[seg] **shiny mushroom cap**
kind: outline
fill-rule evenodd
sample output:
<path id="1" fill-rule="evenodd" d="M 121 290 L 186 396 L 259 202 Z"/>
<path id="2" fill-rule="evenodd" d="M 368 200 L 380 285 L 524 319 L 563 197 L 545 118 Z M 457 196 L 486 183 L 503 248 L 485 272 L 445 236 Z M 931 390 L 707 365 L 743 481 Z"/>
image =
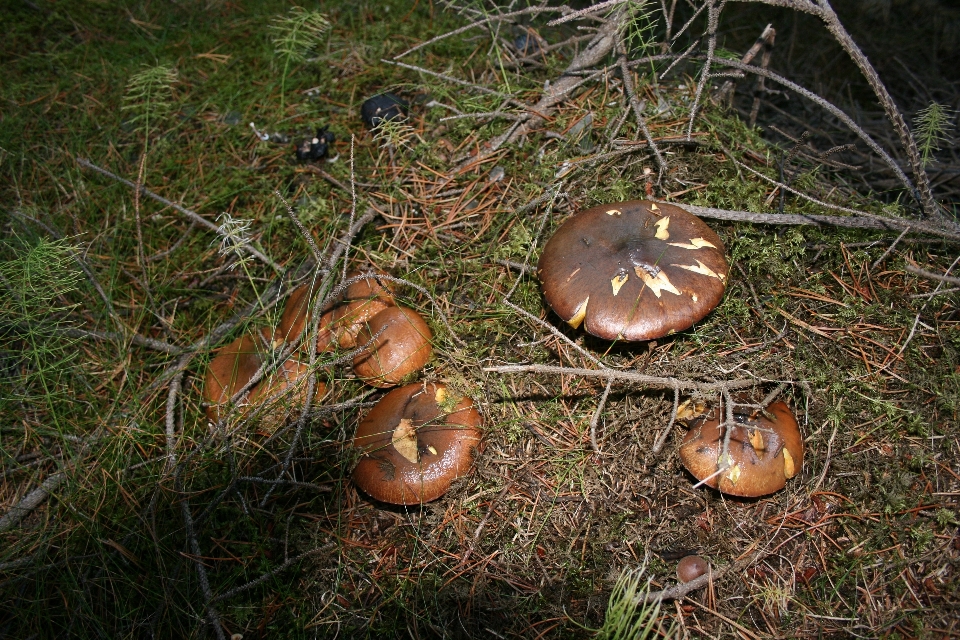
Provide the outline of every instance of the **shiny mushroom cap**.
<path id="1" fill-rule="evenodd" d="M 209 403 L 206 409 L 208 419 L 216 423 L 226 414 L 225 409 L 231 398 L 248 383 L 269 355 L 271 347 L 270 332 L 265 329 L 258 334 L 248 334 L 221 348 L 209 365 L 204 384 L 203 397 Z M 277 369 L 268 375 L 236 402 L 241 416 L 248 414 L 251 409 L 273 399 L 283 399 L 283 404 L 261 416 L 260 423 L 272 428 L 280 424 L 288 417 L 291 408 L 302 406 L 306 398 L 308 366 L 291 358 L 282 363 Z M 315 389 L 315 400 L 321 399 L 326 393 L 326 385 L 318 380 Z"/>
<path id="2" fill-rule="evenodd" d="M 222 406 L 228 403 L 231 397 L 246 385 L 261 366 L 266 348 L 256 335 L 247 334 L 220 349 L 209 365 L 206 373 L 203 394 L 204 399 L 209 403 L 206 409 L 206 413 L 209 420 L 216 422 L 220 419 Z"/>
<path id="3" fill-rule="evenodd" d="M 579 212 L 564 222 L 545 246 L 538 264 L 538 274 L 547 302 L 560 318 L 576 329 L 582 324 L 588 333 L 604 339 L 635 341 L 655 339 L 688 328 L 709 313 L 723 297 L 728 269 L 721 240 L 704 222 L 679 207 L 645 201 L 632 201 L 598 206 Z"/>
<path id="4" fill-rule="evenodd" d="M 397 384 L 410 374 L 423 368 L 429 360 L 432 353 L 431 343 L 432 333 L 423 318 L 415 311 L 402 307 L 389 307 L 378 313 L 367 322 L 356 338 L 356 345 L 364 345 L 382 329 L 383 331 L 371 347 L 354 358 L 353 365 L 355 373 L 366 383 L 379 387 L 389 387 Z"/>
<path id="5" fill-rule="evenodd" d="M 310 317 L 310 304 L 319 282 L 313 281 L 297 288 L 292 292 L 287 301 L 276 332 L 278 337 L 286 341 L 294 340 L 300 337 Z"/>
<path id="6" fill-rule="evenodd" d="M 783 488 L 788 480 L 799 472 L 803 459 L 803 443 L 798 424 L 786 403 L 779 401 L 766 408 L 772 419 L 761 414 L 754 418 L 747 415 L 734 414 L 735 423 L 731 434 L 729 450 L 730 457 L 729 468 L 704 483 L 727 494 L 744 497 L 755 497 L 770 494 Z M 680 458 L 684 465 L 699 481 L 717 473 L 723 465 L 721 460 L 724 432 L 720 428 L 721 421 L 720 408 L 697 420 L 685 437 L 680 449 Z"/>
<path id="7" fill-rule="evenodd" d="M 389 307 L 379 298 L 371 298 L 352 301 L 328 311 L 320 318 L 317 351 L 321 352 L 331 347 L 334 343 L 343 348 L 350 349 L 356 347 L 356 338 L 366 324 L 382 311 Z"/>
<path id="8" fill-rule="evenodd" d="M 350 279 L 364 275 L 369 277 L 354 282 L 345 289 L 343 296 L 344 300 L 358 300 L 376 298 L 389 306 L 395 305 L 395 301 L 393 295 L 396 287 L 394 282 L 378 278 L 378 276 L 388 275 L 378 270 L 373 270 L 365 272 L 354 271 L 347 273 L 347 278 Z"/>
<path id="9" fill-rule="evenodd" d="M 699 556 L 691 555 L 683 557 L 679 562 L 677 568 L 677 575 L 680 582 L 684 583 L 689 582 L 707 573 L 710 567 L 709 562 Z"/>
<path id="10" fill-rule="evenodd" d="M 474 450 L 480 442 L 480 427 L 482 420 L 469 397 L 456 401 L 450 397 L 445 385 L 437 383 L 418 383 L 397 388 L 386 394 L 359 424 L 353 443 L 363 454 L 353 473 L 354 483 L 368 495 L 378 501 L 400 505 L 412 505 L 432 501 L 445 493 L 453 481 L 466 473 L 472 464 Z"/>

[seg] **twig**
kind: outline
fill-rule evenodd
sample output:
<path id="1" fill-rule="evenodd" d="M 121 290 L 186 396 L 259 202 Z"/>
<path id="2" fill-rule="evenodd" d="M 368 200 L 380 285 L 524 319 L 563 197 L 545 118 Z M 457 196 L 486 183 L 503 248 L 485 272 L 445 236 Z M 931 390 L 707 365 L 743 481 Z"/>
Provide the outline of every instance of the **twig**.
<path id="1" fill-rule="evenodd" d="M 638 125 L 647 141 L 650 148 L 654 154 L 659 168 L 660 178 L 662 178 L 664 174 L 669 168 L 650 132 L 642 113 L 642 107 L 639 102 L 636 95 L 632 76 L 627 66 L 626 53 L 622 53 L 619 60 L 620 68 L 625 90 L 631 107 L 634 113 Z M 621 52 L 623 52 L 623 46 L 621 42 Z"/>
<path id="2" fill-rule="evenodd" d="M 489 23 L 505 21 L 519 16 L 561 11 L 561 8 L 553 7 L 535 6 L 508 13 L 491 16 L 464 26 L 449 32 L 442 34 L 415 46 L 395 56 L 393 60 L 398 60 L 418 50 L 445 39 L 467 31 L 471 29 L 481 27 Z"/>
<path id="3" fill-rule="evenodd" d="M 837 118 L 854 133 L 887 164 L 897 177 L 911 193 L 915 193 L 916 188 L 894 159 L 858 125 L 843 111 L 825 99 L 793 82 L 767 69 L 742 63 L 737 60 L 718 58 L 714 60 L 718 64 L 731 67 L 763 77 L 770 79 L 819 105 Z"/>
<path id="4" fill-rule="evenodd" d="M 42 484 L 30 492 L 4 514 L 0 519 L 0 534 L 15 527 L 61 485 L 66 477 L 65 472 L 61 471 L 46 478 Z"/>
<path id="5" fill-rule="evenodd" d="M 554 19 L 548 22 L 546 26 L 556 26 L 585 16 L 593 13 L 623 4 L 629 0 L 605 0 L 589 7 L 568 13 L 560 18 Z"/>
<path id="6" fill-rule="evenodd" d="M 227 640 L 222 628 L 219 615 L 213 604 L 213 596 L 205 567 L 201 560 L 202 556 L 194 529 L 193 521 L 188 500 L 182 486 L 177 486 L 178 491 L 181 495 L 181 508 L 188 541 L 192 555 L 191 559 L 197 571 L 202 593 L 206 602 L 207 618 L 219 640 Z M 178 475 L 176 485 L 182 485 Z"/>
<path id="7" fill-rule="evenodd" d="M 808 214 L 767 214 L 727 210 L 686 204 L 668 203 L 675 206 L 679 206 L 700 217 L 726 220 L 750 222 L 758 224 L 811 225 L 826 225 L 853 228 L 891 230 L 899 231 L 907 227 L 953 241 L 960 241 L 960 234 L 947 231 L 913 220 L 868 215 L 862 212 L 860 216 L 843 217 Z"/>
<path id="8" fill-rule="evenodd" d="M 217 596 L 213 598 L 212 602 L 219 602 L 230 598 L 254 587 L 277 575 L 289 567 L 311 556 L 329 551 L 337 546 L 335 543 L 328 543 L 322 546 L 303 553 L 289 559 L 277 567 L 263 574 L 257 578 Z"/>
<path id="9" fill-rule="evenodd" d="M 888 217 L 825 202 L 803 193 L 780 181 L 769 177 L 736 159 L 730 151 L 721 145 L 721 149 L 727 157 L 739 167 L 778 187 L 781 193 L 781 206 L 783 202 L 784 192 L 789 192 L 801 198 L 823 207 L 860 216 L 882 221 L 893 220 L 902 220 L 900 228 L 908 229 L 913 227 L 919 230 L 939 235 L 943 233 L 943 228 L 932 224 L 919 221 L 909 221 L 902 219 Z"/>
<path id="10" fill-rule="evenodd" d="M 693 103 L 690 110 L 687 134 L 687 139 L 691 140 L 694 124 L 702 95 L 708 81 L 716 47 L 716 33 L 718 28 L 719 16 L 727 0 L 721 0 L 718 7 L 714 0 L 705 0 L 708 13 L 707 35 L 708 41 L 706 58 L 699 79 Z"/>
<path id="11" fill-rule="evenodd" d="M 613 379 L 608 379 L 604 392 L 599 400 L 598 405 L 590 421 L 590 430 L 591 446 L 595 453 L 600 454 L 600 450 L 597 442 L 596 429 L 601 415 L 603 411 L 613 383 Z"/>
<path id="12" fill-rule="evenodd" d="M 960 285 L 960 278 L 939 274 L 921 269 L 908 263 L 904 268 L 906 271 L 925 278 L 946 282 L 951 284 Z"/>
<path id="13" fill-rule="evenodd" d="M 172 208 L 185 216 L 190 220 L 222 236 L 218 226 L 202 217 L 197 213 L 159 195 L 142 186 L 138 185 L 94 164 L 85 158 L 77 157 L 76 162 L 82 166 L 86 167 L 127 186 L 134 190 Z M 248 245 L 243 245 L 241 249 L 260 260 L 279 273 L 283 271 L 282 267 L 258 250 Z"/>
<path id="14" fill-rule="evenodd" d="M 663 447 L 667 438 L 671 432 L 677 418 L 679 406 L 679 400 L 680 388 L 678 384 L 673 387 L 674 395 L 673 407 L 670 420 L 664 431 L 657 439 L 651 449 L 652 454 L 659 454 Z"/>
<path id="15" fill-rule="evenodd" d="M 184 371 L 179 371 L 170 382 L 166 407 L 165 425 L 167 457 L 167 470 L 170 471 L 176 466 L 176 414 L 177 398 L 184 373 Z"/>
<path id="16" fill-rule="evenodd" d="M 98 340 L 114 342 L 123 342 L 129 340 L 131 343 L 151 349 L 174 355 L 182 353 L 183 349 L 160 340 L 155 339 L 142 336 L 138 334 L 132 334 L 128 335 L 116 332 L 99 332 L 82 329 L 67 329 L 62 331 L 67 337 L 80 338 L 88 338 Z"/>
<path id="17" fill-rule="evenodd" d="M 652 376 L 628 371 L 616 370 L 607 368 L 597 370 L 569 367 L 546 365 L 506 365 L 494 367 L 485 367 L 482 371 L 497 373 L 535 373 L 592 377 L 638 383 L 651 387 L 677 389 L 681 390 L 718 391 L 745 388 L 755 385 L 755 381 L 747 379 L 738 379 L 726 381 L 708 382 L 698 382 L 690 380 Z"/>
<path id="18" fill-rule="evenodd" d="M 591 354 L 554 327 L 554 326 L 537 317 L 518 306 L 505 299 L 504 298 L 503 302 L 517 312 L 549 331 L 554 335 L 575 349 L 582 355 L 595 364 L 600 367 L 605 368 L 605 365 Z"/>
<path id="19" fill-rule="evenodd" d="M 903 231 L 875 262 L 870 267 L 871 271 L 877 268 L 893 251 L 898 244 L 907 234 L 910 230 L 910 227 L 906 227 Z"/>

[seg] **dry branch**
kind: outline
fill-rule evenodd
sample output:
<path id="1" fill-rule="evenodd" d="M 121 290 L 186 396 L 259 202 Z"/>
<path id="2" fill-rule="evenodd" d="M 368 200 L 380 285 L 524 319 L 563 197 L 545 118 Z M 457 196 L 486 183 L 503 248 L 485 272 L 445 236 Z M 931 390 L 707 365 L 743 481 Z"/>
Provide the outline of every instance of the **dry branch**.
<path id="1" fill-rule="evenodd" d="M 547 365 L 506 365 L 482 368 L 484 372 L 501 373 L 536 373 L 552 375 L 568 375 L 599 378 L 606 380 L 615 380 L 638 383 L 650 387 L 704 392 L 740 389 L 753 386 L 758 382 L 750 379 L 738 379 L 726 381 L 704 382 L 646 375 L 630 371 L 607 369 L 592 370 L 588 369 Z"/>
<path id="2" fill-rule="evenodd" d="M 142 185 L 132 182 L 94 164 L 85 158 L 77 157 L 76 162 L 80 165 L 90 169 L 134 189 L 135 193 L 145 195 L 179 212 L 191 221 L 204 227 L 222 236 L 218 226 L 204 218 L 195 212 L 161 196 L 151 191 Z M 245 244 L 241 249 L 266 264 L 279 273 L 283 271 L 282 267 L 260 251 Z"/>

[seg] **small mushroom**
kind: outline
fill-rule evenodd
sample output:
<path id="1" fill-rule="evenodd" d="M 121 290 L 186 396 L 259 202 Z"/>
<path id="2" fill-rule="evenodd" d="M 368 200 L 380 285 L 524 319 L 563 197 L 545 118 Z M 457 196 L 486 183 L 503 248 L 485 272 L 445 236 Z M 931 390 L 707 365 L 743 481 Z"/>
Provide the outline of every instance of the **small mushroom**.
<path id="1" fill-rule="evenodd" d="M 582 324 L 587 332 L 604 339 L 635 341 L 655 339 L 688 328 L 709 313 L 723 296 L 728 269 L 721 240 L 704 222 L 677 206 L 646 201 L 632 201 L 598 206 L 579 212 L 564 222 L 545 246 L 538 264 L 538 273 L 546 301 L 559 317 L 576 329 Z"/>
<path id="2" fill-rule="evenodd" d="M 754 497 L 766 495 L 782 489 L 788 480 L 799 472 L 803 459 L 803 441 L 797 422 L 786 403 L 778 400 L 765 409 L 772 417 L 734 414 L 735 425 L 732 429 L 729 447 L 729 461 L 721 460 L 722 451 L 725 434 L 719 427 L 722 422 L 719 408 L 694 422 L 679 450 L 681 460 L 690 473 L 709 486 L 727 494 L 743 497 Z M 717 472 L 726 466 L 722 474 Z"/>
<path id="3" fill-rule="evenodd" d="M 683 558 L 679 561 L 677 568 L 677 575 L 680 582 L 684 583 L 689 582 L 707 573 L 710 567 L 709 562 L 700 556 L 691 555 Z"/>
<path id="4" fill-rule="evenodd" d="M 453 481 L 466 473 L 473 461 L 473 453 L 480 441 L 480 427 L 482 420 L 469 397 L 454 401 L 444 384 L 436 383 L 417 383 L 393 389 L 380 400 L 359 424 L 353 443 L 363 454 L 352 475 L 355 484 L 368 495 L 378 501 L 400 505 L 413 505 L 435 500 L 445 493 Z"/>
<path id="5" fill-rule="evenodd" d="M 361 345 L 365 344 L 378 332 L 383 331 L 371 347 L 354 358 L 353 365 L 355 373 L 366 383 L 378 387 L 386 387 L 396 385 L 410 374 L 424 367 L 432 354 L 431 344 L 432 334 L 424 319 L 415 311 L 402 307 L 388 307 L 368 321 L 356 337 L 356 344 Z"/>
<path id="6" fill-rule="evenodd" d="M 245 335 L 219 350 L 218 354 L 210 363 L 205 379 L 203 395 L 208 404 L 206 413 L 209 421 L 218 422 L 225 414 L 225 406 L 236 393 L 246 386 L 268 357 L 273 344 L 268 330 L 264 329 L 258 335 Z M 294 390 L 287 407 L 303 405 L 306 398 L 306 376 L 310 373 L 306 365 L 290 358 L 269 374 L 235 403 L 241 415 L 246 415 L 251 409 L 290 389 Z M 288 411 L 265 413 L 260 422 L 266 426 L 275 426 L 285 421 Z M 315 397 L 318 401 L 326 392 L 326 384 L 316 381 Z"/>

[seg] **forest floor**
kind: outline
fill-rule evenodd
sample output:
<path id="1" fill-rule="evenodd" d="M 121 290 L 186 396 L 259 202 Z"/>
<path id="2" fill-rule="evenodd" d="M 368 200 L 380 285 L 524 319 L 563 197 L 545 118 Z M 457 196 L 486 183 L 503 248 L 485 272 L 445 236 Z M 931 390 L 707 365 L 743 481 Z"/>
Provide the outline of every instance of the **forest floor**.
<path id="1" fill-rule="evenodd" d="M 951 637 L 960 635 L 960 324 L 956 234 L 936 233 L 881 160 L 830 116 L 796 95 L 763 94 L 756 126 L 750 126 L 753 79 L 739 80 L 732 98 L 718 96 L 723 76 L 697 91 L 701 59 L 657 59 L 666 30 L 694 21 L 668 48 L 677 55 L 700 39 L 706 28 L 690 7 L 678 7 L 671 23 L 652 5 L 632 16 L 627 33 L 628 84 L 613 53 L 527 135 L 498 148 L 493 142 L 552 86 L 600 28 L 603 14 L 548 27 L 562 13 L 525 13 L 503 23 L 477 2 L 458 12 L 426 2 L 329 2 L 320 6 L 331 27 L 314 38 L 285 1 L 58 3 L 37 0 L 15 5 L 0 47 L 0 189 L 4 211 L 0 271 L 0 637 L 590 637 L 625 616 L 620 576 L 637 577 L 642 593 L 676 586 L 676 558 L 695 552 L 712 562 L 709 585 L 660 604 L 653 634 L 677 637 Z M 346 365 L 319 358 L 314 372 L 329 390 L 303 423 L 278 428 L 238 418 L 212 429 L 203 410 L 203 379 L 215 350 L 243 334 L 277 324 L 287 296 L 333 254 L 330 271 L 375 268 L 406 281 L 397 298 L 425 315 L 433 333 L 433 357 L 418 379 L 443 382 L 475 402 L 485 422 L 474 466 L 439 500 L 409 508 L 375 503 L 352 485 L 352 432 L 381 391 L 362 385 Z M 891 220 L 888 230 L 707 219 L 726 247 L 731 272 L 721 305 L 690 329 L 654 341 L 609 343 L 566 326 L 545 304 L 534 268 L 545 241 L 569 215 L 597 204 L 645 198 L 737 212 L 845 216 L 838 206 Z M 486 371 L 510 363 L 596 369 L 604 367 L 695 383 L 746 380 L 754 402 L 778 388 L 797 414 L 806 447 L 802 470 L 777 494 L 745 500 L 697 486 L 676 455 L 684 433 L 670 388 L 619 381 L 612 385 L 586 375 Z M 409 103 L 409 116 L 371 131 L 359 117 L 362 101 L 387 90 Z M 950 217 L 956 213 L 955 149 L 933 162 L 934 192 Z M 725 9 L 743 34 L 723 41 L 727 58 L 740 58 L 769 19 Z M 298 163 L 293 147 L 325 126 L 336 136 L 326 159 Z M 818 24 L 784 20 L 772 68 Z M 880 108 L 851 93 L 871 134 L 889 130 Z M 488 28 L 471 28 L 396 58 L 413 46 L 482 19 Z M 877 137 L 905 168 L 893 132 Z M 523 59 L 516 46 L 533 40 L 541 50 Z M 370 222 L 349 234 L 350 223 L 367 213 Z M 116 179 L 141 184 L 166 204 Z"/>

